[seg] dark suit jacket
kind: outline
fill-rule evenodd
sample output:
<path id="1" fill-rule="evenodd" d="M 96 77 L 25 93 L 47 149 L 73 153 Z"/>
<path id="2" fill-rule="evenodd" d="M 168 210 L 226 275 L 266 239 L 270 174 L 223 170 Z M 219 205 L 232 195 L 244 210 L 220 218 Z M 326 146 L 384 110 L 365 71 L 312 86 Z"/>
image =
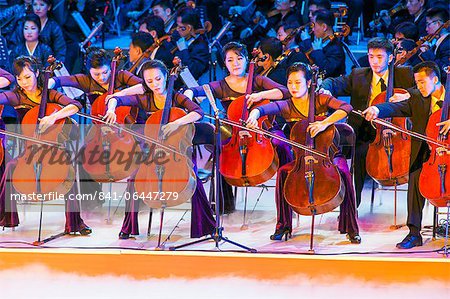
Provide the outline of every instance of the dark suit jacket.
<path id="1" fill-rule="evenodd" d="M 351 104 L 355 110 L 363 110 L 368 107 L 371 84 L 373 73 L 371 68 L 354 68 L 349 75 L 336 78 L 328 78 L 323 81 L 321 88 L 328 90 L 336 97 L 339 96 L 351 96 Z M 375 132 L 371 125 L 361 117 L 353 114 L 349 114 L 348 123 L 354 128 L 358 142 L 369 142 L 373 140 L 375 136 Z M 394 83 L 394 87 L 407 89 L 414 86 L 414 80 L 412 70 L 410 67 L 399 67 L 395 69 Z"/>
<path id="2" fill-rule="evenodd" d="M 415 22 L 413 17 L 410 19 L 417 25 L 419 32 L 419 37 L 422 37 L 427 35 L 428 34 L 426 30 L 426 13 L 424 10 L 423 12 Z"/>
<path id="3" fill-rule="evenodd" d="M 297 49 L 292 51 L 287 58 L 286 58 L 281 62 L 279 63 L 277 67 L 268 74 L 268 77 L 274 81 L 285 86 L 286 86 L 287 82 L 287 78 L 286 75 L 288 67 L 292 65 L 293 63 L 298 62 L 302 62 L 307 64 L 309 63 L 304 53 L 298 48 Z"/>
<path id="4" fill-rule="evenodd" d="M 171 50 L 175 45 L 166 41 L 164 41 L 158 49 L 155 55 L 155 59 L 162 60 L 169 69 L 173 67 L 173 62 L 174 55 L 170 52 Z M 184 60 L 183 63 L 185 63 Z"/>
<path id="5" fill-rule="evenodd" d="M 325 71 L 325 77 L 337 77 L 345 74 L 345 53 L 343 48 L 338 39 L 334 39 L 320 50 L 314 50 L 310 53 L 310 57 L 314 64 L 315 64 L 319 67 L 320 71 Z M 312 39 L 306 39 L 300 43 L 300 46 L 303 50 L 305 52 L 312 48 Z"/>
<path id="6" fill-rule="evenodd" d="M 410 117 L 412 125 L 412 131 L 425 135 L 426 128 L 429 118 L 431 102 L 431 97 L 424 98 L 417 89 L 413 88 L 408 90 L 411 94 L 411 98 L 402 102 L 392 103 L 384 103 L 375 106 L 380 110 L 379 118 L 395 117 L 398 116 Z M 416 138 L 412 138 L 411 143 L 410 172 L 422 167 L 423 162 L 427 160 L 429 156 L 429 151 L 427 143 Z"/>
<path id="7" fill-rule="evenodd" d="M 337 77 L 345 74 L 345 53 L 343 48 L 338 39 L 334 39 L 326 45 L 322 50 L 313 50 L 310 54 L 310 56 L 313 61 L 320 69 L 326 71 L 325 76 L 326 78 L 331 77 Z"/>
<path id="8" fill-rule="evenodd" d="M 187 66 L 196 80 L 198 80 L 201 75 L 206 71 L 208 67 L 209 57 L 209 50 L 208 45 L 204 38 L 200 36 L 186 49 L 182 51 L 177 50 L 174 56 L 178 56 L 181 60 L 183 64 Z"/>
<path id="9" fill-rule="evenodd" d="M 436 50 L 435 46 L 420 55 L 424 60 L 428 60 L 436 62 L 439 66 L 441 71 L 441 77 L 444 84 L 445 82 L 445 73 L 444 68 L 450 65 L 450 34 L 448 34 L 445 38 L 439 45 Z"/>

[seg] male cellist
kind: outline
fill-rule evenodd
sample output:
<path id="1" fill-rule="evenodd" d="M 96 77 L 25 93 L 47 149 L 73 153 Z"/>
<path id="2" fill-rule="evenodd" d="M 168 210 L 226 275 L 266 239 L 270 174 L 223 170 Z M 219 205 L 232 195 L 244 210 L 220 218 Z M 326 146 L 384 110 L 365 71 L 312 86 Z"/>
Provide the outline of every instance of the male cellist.
<path id="1" fill-rule="evenodd" d="M 440 80 L 440 72 L 439 67 L 435 62 L 427 61 L 418 64 L 413 68 L 414 76 L 417 88 L 408 89 L 409 93 L 405 95 L 396 94 L 390 99 L 391 103 L 385 103 L 367 108 L 363 113 L 368 122 L 376 118 L 398 117 L 410 117 L 412 124 L 412 131 L 425 135 L 425 130 L 428 122 L 429 116 L 434 112 L 440 109 L 445 95 L 445 89 Z M 422 245 L 422 238 L 420 234 L 422 219 L 422 212 L 425 200 L 419 191 L 419 178 L 422 168 L 422 164 L 427 161 L 430 153 L 427 143 L 416 138 L 412 138 L 411 145 L 410 168 L 407 201 L 408 212 L 407 223 L 409 229 L 409 233 L 401 242 L 397 244 L 397 248 L 402 249 L 408 249 Z M 450 119 L 436 125 L 444 125 L 440 133 L 447 134 L 450 129 Z"/>
<path id="2" fill-rule="evenodd" d="M 389 73 L 388 68 L 389 63 L 393 58 L 393 45 L 388 39 L 377 37 L 368 41 L 368 55 L 370 68 L 354 68 L 349 75 L 336 78 L 328 78 L 323 81 L 319 92 L 331 94 L 335 96 L 351 96 L 350 104 L 357 110 L 363 110 L 367 108 L 378 94 L 385 90 L 388 82 Z M 371 127 L 370 123 L 355 115 L 350 114 L 348 118 L 348 123 L 354 128 L 356 135 L 356 143 L 354 163 L 354 178 L 357 207 L 361 202 L 361 195 L 367 173 L 366 170 L 366 156 L 370 142 L 375 138 L 375 130 Z M 396 67 L 394 77 L 394 87 L 407 89 L 413 87 L 414 81 L 412 71 L 410 67 Z"/>

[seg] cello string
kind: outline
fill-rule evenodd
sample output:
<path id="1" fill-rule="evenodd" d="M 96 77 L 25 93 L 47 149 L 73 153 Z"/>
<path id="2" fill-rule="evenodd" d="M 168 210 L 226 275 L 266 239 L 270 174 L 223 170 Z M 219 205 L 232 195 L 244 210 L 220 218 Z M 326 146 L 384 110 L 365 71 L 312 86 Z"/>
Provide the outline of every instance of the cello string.
<path id="1" fill-rule="evenodd" d="M 382 125 L 391 129 L 407 134 L 411 136 L 422 140 L 433 144 L 438 146 L 443 147 L 450 149 L 450 145 L 442 143 L 419 133 L 408 130 L 404 130 L 391 123 L 381 119 L 375 119 L 371 121 L 377 124 Z M 359 110 L 353 110 L 352 112 L 357 115 L 364 117 L 361 111 Z"/>
<path id="2" fill-rule="evenodd" d="M 166 145 L 157 140 L 139 133 L 138 133 L 119 124 L 118 123 L 110 124 L 101 118 L 90 115 L 80 112 L 77 113 L 77 114 L 88 119 L 98 121 L 106 125 L 108 125 L 119 130 L 122 130 L 134 136 L 150 143 L 155 144 L 160 147 L 167 150 L 180 155 L 184 155 L 183 154 L 174 148 Z"/>
<path id="3" fill-rule="evenodd" d="M 316 155 L 329 160 L 329 156 L 324 153 L 309 148 L 303 145 L 293 141 L 286 138 L 281 137 L 268 131 L 262 129 L 258 129 L 248 128 L 236 122 L 221 118 L 219 118 L 219 121 L 226 124 L 230 125 L 256 133 L 263 134 L 267 135 L 271 137 L 289 144 L 293 146 L 309 152 Z M 205 114 L 206 118 L 214 120 L 216 118 L 211 115 Z"/>
<path id="4" fill-rule="evenodd" d="M 58 147 L 61 149 L 65 149 L 66 147 L 62 144 L 57 142 L 47 141 L 31 137 L 16 133 L 0 129 L 0 133 L 1 133 L 8 136 L 13 137 L 20 139 L 37 143 L 54 147 Z"/>

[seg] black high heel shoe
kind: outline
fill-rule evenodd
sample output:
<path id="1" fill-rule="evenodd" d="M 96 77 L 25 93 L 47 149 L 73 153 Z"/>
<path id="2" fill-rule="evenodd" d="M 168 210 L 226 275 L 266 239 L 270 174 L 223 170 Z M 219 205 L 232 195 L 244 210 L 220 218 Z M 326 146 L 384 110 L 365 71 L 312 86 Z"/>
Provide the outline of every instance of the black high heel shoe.
<path id="1" fill-rule="evenodd" d="M 346 236 L 349 241 L 353 244 L 360 244 L 361 242 L 361 236 L 360 238 L 359 234 L 353 234 L 347 233 L 347 236 Z"/>
<path id="2" fill-rule="evenodd" d="M 282 240 L 284 236 L 286 242 L 287 241 L 289 237 L 290 238 L 292 237 L 292 233 L 291 229 L 287 228 L 282 228 L 284 229 L 277 229 L 274 234 L 270 236 L 270 239 L 273 240 Z"/>
<path id="3" fill-rule="evenodd" d="M 119 234 L 119 239 L 125 240 L 130 238 L 130 234 L 125 233 L 121 232 Z"/>
<path id="4" fill-rule="evenodd" d="M 85 236 L 86 236 L 92 233 L 92 229 L 90 227 L 86 226 L 85 227 L 79 230 L 80 235 Z M 67 229 L 65 229 L 64 234 L 67 234 L 76 235 L 77 231 L 70 231 Z"/>
<path id="5" fill-rule="evenodd" d="M 92 229 L 89 227 L 87 226 L 83 228 L 84 229 L 79 230 L 79 233 L 84 236 L 86 236 L 92 233 Z"/>

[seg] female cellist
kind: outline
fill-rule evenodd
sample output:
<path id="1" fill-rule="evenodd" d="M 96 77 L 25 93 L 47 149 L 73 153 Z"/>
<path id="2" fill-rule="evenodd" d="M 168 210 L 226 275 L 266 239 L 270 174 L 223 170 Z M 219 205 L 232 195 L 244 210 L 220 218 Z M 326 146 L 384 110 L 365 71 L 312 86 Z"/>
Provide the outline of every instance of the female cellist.
<path id="1" fill-rule="evenodd" d="M 252 110 L 247 121 L 247 125 L 254 128 L 258 126 L 257 121 L 259 117 L 266 115 L 280 115 L 289 122 L 295 122 L 307 118 L 308 114 L 309 95 L 308 90 L 311 83 L 312 73 L 308 65 L 301 63 L 295 63 L 287 70 L 288 88 L 292 96 L 289 100 L 279 101 L 264 105 Z M 359 244 L 361 240 L 356 219 L 356 211 L 355 196 L 352 184 L 352 180 L 345 157 L 342 154 L 338 153 L 333 156 L 333 163 L 337 166 L 341 176 L 344 181 L 346 191 L 343 203 L 340 208 L 339 227 L 340 234 L 347 233 L 347 236 L 351 242 Z M 278 169 L 275 197 L 277 206 L 277 221 L 275 233 L 269 237 L 273 240 L 281 240 L 284 236 L 286 239 L 291 235 L 292 229 L 292 209 L 287 203 L 283 193 L 284 183 L 288 173 L 295 164 L 295 160 Z M 308 129 L 312 137 L 314 137 L 331 125 L 347 116 L 352 109 L 351 105 L 330 96 L 324 96 L 322 95 L 316 98 L 316 115 L 326 113 L 328 109 L 336 110 L 324 120 L 311 123 Z"/>
<path id="2" fill-rule="evenodd" d="M 233 100 L 245 94 L 247 86 L 248 76 L 246 72 L 248 64 L 248 53 L 245 46 L 236 42 L 230 42 L 223 47 L 223 52 L 225 56 L 225 62 L 229 75 L 221 80 L 208 83 L 215 98 L 219 98 L 226 111 Z M 286 87 L 277 83 L 266 77 L 260 76 L 255 76 L 253 83 L 253 88 L 254 92 L 248 96 L 248 102 L 249 106 L 263 99 L 274 100 L 278 100 L 291 97 Z M 224 199 L 224 213 L 228 214 L 235 210 L 235 205 L 234 198 L 231 186 L 222 178 L 222 187 Z M 292 155 L 288 146 L 275 140 L 271 142 L 275 145 L 279 160 L 279 165 L 283 165 L 292 160 Z M 190 99 L 200 96 L 206 96 L 202 87 L 196 87 L 187 90 L 183 93 Z M 141 85 L 137 85 L 121 91 L 115 95 L 124 95 L 143 92 Z M 277 134 L 284 136 L 283 132 L 274 126 L 273 130 Z"/>
<path id="3" fill-rule="evenodd" d="M 5 92 L 0 94 L 0 104 L 14 106 L 23 106 L 34 107 L 40 104 L 41 100 L 42 84 L 42 75 L 39 62 L 35 57 L 21 56 L 14 60 L 13 66 L 13 71 L 18 85 L 14 90 Z M 40 132 L 44 132 L 58 120 L 66 118 L 78 112 L 82 108 L 80 103 L 65 96 L 55 90 L 49 90 L 48 97 L 48 102 L 56 103 L 64 107 L 60 110 L 48 116 L 43 117 L 39 123 Z M 6 210 L 0 210 L 0 225 L 9 227 L 13 227 L 19 224 L 18 216 L 14 201 L 6 200 L 6 196 L 8 187 L 5 183 L 7 178 L 11 176 L 15 166 L 15 159 L 7 165 L 2 178 L 2 184 L 0 200 L 2 203 L 0 207 Z M 74 233 L 78 232 L 82 235 L 87 235 L 93 231 L 85 224 L 80 215 L 79 202 L 74 200 L 66 200 L 66 216 L 65 233 Z M 10 203 L 11 205 L 8 209 L 5 205 Z"/>
<path id="4" fill-rule="evenodd" d="M 220 99 L 223 106 L 227 111 L 232 101 L 240 96 L 244 95 L 247 87 L 248 74 L 246 72 L 248 64 L 248 55 L 246 47 L 241 44 L 234 42 L 230 42 L 224 46 L 223 51 L 225 58 L 225 64 L 229 73 L 224 79 L 208 83 L 215 98 Z M 248 96 L 248 100 L 249 106 L 264 99 L 273 100 L 279 100 L 290 97 L 288 90 L 283 86 L 266 77 L 260 76 L 255 76 L 253 83 L 253 93 Z M 275 140 L 271 142 L 275 145 L 279 160 L 280 166 L 292 160 L 292 155 L 288 146 Z M 222 179 L 222 184 L 225 202 L 224 212 L 234 212 L 235 206 L 231 186 Z M 197 87 L 185 90 L 185 94 L 190 98 L 206 95 L 202 87 Z M 283 132 L 279 129 L 274 127 L 273 129 L 276 133 L 284 136 Z"/>
<path id="5" fill-rule="evenodd" d="M 140 73 L 144 82 L 142 86 L 143 90 L 143 94 L 123 96 L 113 96 L 109 98 L 108 105 L 108 110 L 105 116 L 106 121 L 110 123 L 114 123 L 116 119 L 115 110 L 117 106 L 129 106 L 138 107 L 144 111 L 151 113 L 163 109 L 167 95 L 167 87 L 168 71 L 164 63 L 158 60 L 151 60 L 143 64 Z M 197 177 L 197 186 L 192 199 L 191 237 L 200 237 L 212 233 L 215 226 L 214 217 L 201 181 Z M 180 126 L 194 122 L 202 118 L 203 113 L 200 107 L 185 96 L 179 93 L 175 93 L 173 99 L 174 105 L 187 111 L 188 114 L 176 120 L 169 123 L 163 127 L 163 131 L 166 136 L 177 130 Z M 138 220 L 138 207 L 140 201 L 134 200 L 128 200 L 126 203 L 126 210 L 125 217 L 122 228 L 119 235 L 119 239 L 127 239 L 132 235 L 139 235 Z M 131 179 L 128 188 L 128 192 L 134 193 L 134 186 Z"/>
<path id="6" fill-rule="evenodd" d="M 111 73 L 111 59 L 105 50 L 101 49 L 95 49 L 88 53 L 86 60 L 86 69 L 88 70 L 88 74 L 78 74 L 67 76 L 54 77 L 49 80 L 49 88 L 56 88 L 64 86 L 70 87 L 74 87 L 81 90 L 87 94 L 90 104 L 92 104 L 97 97 L 107 92 L 110 83 Z M 117 73 L 114 85 L 116 89 L 120 89 L 137 84 L 142 82 L 140 78 L 124 70 L 117 71 Z M 88 193 L 92 194 L 96 191 L 100 192 L 101 188 L 100 185 L 92 180 L 90 175 L 85 171 L 83 167 L 79 167 L 79 171 L 81 184 L 81 189 L 83 193 Z M 90 207 L 94 208 L 102 205 L 102 201 L 92 201 Z M 83 203 L 87 204 L 88 202 Z"/>

